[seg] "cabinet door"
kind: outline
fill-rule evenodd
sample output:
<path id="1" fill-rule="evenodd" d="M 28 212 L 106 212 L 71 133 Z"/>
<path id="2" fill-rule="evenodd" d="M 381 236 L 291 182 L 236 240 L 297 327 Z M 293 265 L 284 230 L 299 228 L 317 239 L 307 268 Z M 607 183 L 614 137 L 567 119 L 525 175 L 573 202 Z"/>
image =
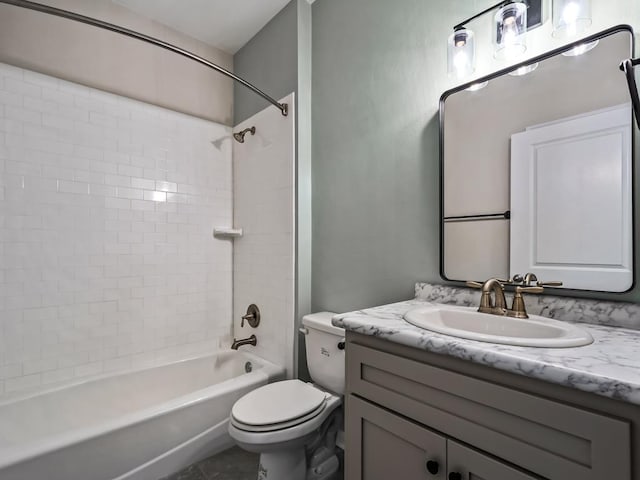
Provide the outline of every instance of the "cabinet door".
<path id="1" fill-rule="evenodd" d="M 352 395 L 347 397 L 346 434 L 346 475 L 346 480 L 389 480 L 393 479 L 412 480 L 444 480 L 446 476 L 446 439 L 423 427 Z"/>
<path id="2" fill-rule="evenodd" d="M 447 444 L 447 454 L 449 478 L 463 480 L 539 480 L 539 477 L 527 474 L 500 462 L 486 455 L 461 445 L 456 442 L 449 440 Z"/>

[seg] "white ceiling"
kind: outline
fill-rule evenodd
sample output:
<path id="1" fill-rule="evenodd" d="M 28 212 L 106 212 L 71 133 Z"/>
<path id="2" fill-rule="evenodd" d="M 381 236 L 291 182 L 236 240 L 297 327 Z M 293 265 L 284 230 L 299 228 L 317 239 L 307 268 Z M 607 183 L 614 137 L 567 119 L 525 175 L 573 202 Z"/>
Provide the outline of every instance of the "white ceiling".
<path id="1" fill-rule="evenodd" d="M 111 0 L 139 14 L 140 14 L 229 53 L 234 54 L 243 46 L 287 4 L 290 0 L 134 0 Z"/>

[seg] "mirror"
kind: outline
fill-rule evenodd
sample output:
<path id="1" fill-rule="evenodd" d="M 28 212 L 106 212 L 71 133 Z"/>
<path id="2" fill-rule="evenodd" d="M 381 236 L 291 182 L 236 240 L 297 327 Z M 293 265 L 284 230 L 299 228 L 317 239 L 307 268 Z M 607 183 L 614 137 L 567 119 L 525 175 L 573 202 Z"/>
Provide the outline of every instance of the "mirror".
<path id="1" fill-rule="evenodd" d="M 509 278 L 531 272 L 541 281 L 563 281 L 563 288 L 620 292 L 629 290 L 634 284 L 633 257 L 633 162 L 631 105 L 625 79 L 618 67 L 621 61 L 632 56 L 633 34 L 630 27 L 621 25 L 495 74 L 445 92 L 440 101 L 441 223 L 440 271 L 443 279 L 452 281 L 485 280 L 492 277 Z M 524 67 L 536 68 L 522 76 Z"/>

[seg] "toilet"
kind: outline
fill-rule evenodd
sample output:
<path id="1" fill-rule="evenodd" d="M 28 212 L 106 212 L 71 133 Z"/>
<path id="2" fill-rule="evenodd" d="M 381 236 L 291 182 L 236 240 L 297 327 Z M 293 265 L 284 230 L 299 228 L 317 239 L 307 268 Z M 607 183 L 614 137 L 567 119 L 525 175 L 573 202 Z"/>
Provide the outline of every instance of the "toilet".
<path id="1" fill-rule="evenodd" d="M 320 312 L 303 317 L 301 332 L 306 335 L 307 364 L 313 383 L 307 383 L 296 379 L 271 383 L 250 392 L 239 399 L 232 408 L 229 425 L 229 433 L 238 445 L 245 450 L 261 454 L 258 480 L 333 480 L 339 467 L 335 440 L 342 437 L 342 399 L 345 384 L 344 343 L 344 330 L 330 324 L 334 313 Z"/>

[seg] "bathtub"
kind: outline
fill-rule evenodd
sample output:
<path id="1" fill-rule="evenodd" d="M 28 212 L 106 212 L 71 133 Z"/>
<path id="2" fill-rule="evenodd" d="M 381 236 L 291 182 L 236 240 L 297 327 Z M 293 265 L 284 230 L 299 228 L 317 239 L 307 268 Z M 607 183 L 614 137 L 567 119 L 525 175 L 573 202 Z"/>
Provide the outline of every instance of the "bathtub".
<path id="1" fill-rule="evenodd" d="M 0 404 L 0 480 L 48 479 L 55 480 L 156 480 L 233 444 L 226 430 L 232 404 L 245 393 L 283 376 L 284 369 L 245 352 L 223 351 L 211 356 L 201 357 L 117 375 L 107 375 L 91 380 Z"/>

